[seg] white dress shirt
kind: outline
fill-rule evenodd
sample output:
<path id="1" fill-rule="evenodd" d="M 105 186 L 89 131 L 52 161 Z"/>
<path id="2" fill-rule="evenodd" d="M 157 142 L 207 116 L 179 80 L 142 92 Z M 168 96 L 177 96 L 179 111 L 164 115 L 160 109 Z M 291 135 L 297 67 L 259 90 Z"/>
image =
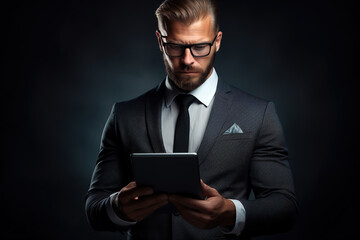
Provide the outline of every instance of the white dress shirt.
<path id="1" fill-rule="evenodd" d="M 208 121 L 211 111 L 217 86 L 218 78 L 214 69 L 213 74 L 199 87 L 187 94 L 193 95 L 198 101 L 194 101 L 188 108 L 190 120 L 189 145 L 189 152 L 197 152 L 203 138 Z M 163 142 L 166 152 L 171 153 L 173 152 L 174 136 L 176 123 L 179 112 L 178 105 L 173 101 L 177 96 L 182 93 L 179 89 L 173 86 L 168 77 L 167 77 L 165 81 L 166 88 L 165 92 L 165 96 L 162 107 L 161 125 Z"/>
<path id="2" fill-rule="evenodd" d="M 200 86 L 194 90 L 188 93 L 194 96 L 199 101 L 194 101 L 189 108 L 190 123 L 189 144 L 189 152 L 197 152 L 202 141 L 210 115 L 213 104 L 218 82 L 218 76 L 214 68 L 210 77 Z M 164 100 L 162 105 L 161 128 L 163 141 L 166 152 L 173 153 L 174 135 L 177 117 L 179 113 L 178 107 L 174 100 L 176 96 L 182 93 L 179 89 L 173 86 L 168 77 L 166 77 L 165 83 L 166 87 Z M 239 200 L 229 199 L 234 203 L 236 210 L 236 222 L 233 229 L 229 229 L 221 228 L 224 233 L 229 234 L 234 234 L 239 235 L 243 229 L 245 224 L 245 209 Z M 135 224 L 137 222 L 128 222 L 117 217 L 110 204 L 107 207 L 107 212 L 111 220 L 116 224 L 122 226 L 127 226 Z M 116 193 L 113 193 L 110 198 L 115 197 Z"/>

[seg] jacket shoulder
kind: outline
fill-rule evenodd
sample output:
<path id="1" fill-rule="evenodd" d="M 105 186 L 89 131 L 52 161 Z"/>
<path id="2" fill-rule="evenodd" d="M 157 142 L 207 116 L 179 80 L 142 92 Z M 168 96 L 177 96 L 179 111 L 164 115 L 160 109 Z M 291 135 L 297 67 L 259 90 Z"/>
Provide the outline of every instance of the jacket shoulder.
<path id="1" fill-rule="evenodd" d="M 270 101 L 259 97 L 244 91 L 233 86 L 229 85 L 229 91 L 232 96 L 233 102 L 236 103 L 240 103 L 240 102 L 248 106 L 259 106 L 257 107 L 263 106 L 263 107 L 268 105 L 270 102 Z"/>
<path id="2" fill-rule="evenodd" d="M 117 102 L 115 102 L 112 109 L 112 113 L 116 114 L 117 113 L 125 111 L 129 113 L 130 112 L 145 108 L 146 104 L 146 103 L 150 97 L 155 96 L 155 95 L 158 91 L 158 87 L 156 87 L 154 88 L 149 90 L 143 94 L 135 98 L 129 100 Z"/>

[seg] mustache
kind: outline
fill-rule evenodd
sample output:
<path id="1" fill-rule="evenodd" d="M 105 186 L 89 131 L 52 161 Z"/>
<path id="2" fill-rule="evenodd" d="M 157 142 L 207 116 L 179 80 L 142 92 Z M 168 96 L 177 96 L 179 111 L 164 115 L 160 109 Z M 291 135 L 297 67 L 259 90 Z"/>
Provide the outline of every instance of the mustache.
<path id="1" fill-rule="evenodd" d="M 203 72 L 202 69 L 199 69 L 191 66 L 185 65 L 179 67 L 181 68 L 177 71 L 175 72 Z"/>

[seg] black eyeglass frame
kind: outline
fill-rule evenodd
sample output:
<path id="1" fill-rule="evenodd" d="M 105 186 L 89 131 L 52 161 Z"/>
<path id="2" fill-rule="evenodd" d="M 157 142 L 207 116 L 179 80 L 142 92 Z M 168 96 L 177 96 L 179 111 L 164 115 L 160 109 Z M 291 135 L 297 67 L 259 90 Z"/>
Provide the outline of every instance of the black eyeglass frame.
<path id="1" fill-rule="evenodd" d="M 212 47 L 216 40 L 218 36 L 218 32 L 216 35 L 214 39 L 211 43 L 207 42 L 202 43 L 190 44 L 181 44 L 173 43 L 169 42 L 169 43 L 164 42 L 162 38 L 167 38 L 167 36 L 163 36 L 158 29 L 159 34 L 160 34 L 163 47 L 166 54 L 170 57 L 182 57 L 184 54 L 186 49 L 189 48 L 190 51 L 193 57 L 205 57 L 210 55 Z M 192 51 L 192 47 L 196 46 L 200 46 L 198 45 L 207 45 L 211 48 L 209 48 L 209 53 L 205 54 L 207 55 L 195 56 Z M 167 50 L 166 49 L 166 45 L 175 45 L 183 48 L 182 54 L 178 56 L 176 56 L 168 54 Z"/>

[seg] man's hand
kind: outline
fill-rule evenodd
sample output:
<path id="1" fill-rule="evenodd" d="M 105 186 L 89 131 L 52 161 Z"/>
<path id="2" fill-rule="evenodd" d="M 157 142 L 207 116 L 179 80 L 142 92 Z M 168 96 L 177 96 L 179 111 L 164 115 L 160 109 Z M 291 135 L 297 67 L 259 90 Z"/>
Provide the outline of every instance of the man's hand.
<path id="1" fill-rule="evenodd" d="M 121 189 L 119 193 L 112 199 L 112 205 L 116 214 L 122 219 L 128 221 L 140 221 L 144 219 L 154 212 L 157 209 L 167 204 L 168 202 L 168 196 L 165 194 L 154 194 L 154 190 L 150 187 L 136 187 L 136 182 L 130 182 L 128 185 Z"/>
<path id="2" fill-rule="evenodd" d="M 207 197 L 206 200 L 200 200 L 177 195 L 169 195 L 169 202 L 173 203 L 178 210 L 182 217 L 187 221 L 193 225 L 201 229 L 210 229 L 219 226 L 233 228 L 235 223 L 236 217 L 236 210 L 234 205 L 232 201 L 224 198 L 219 194 L 217 190 L 207 185 L 201 180 L 202 190 L 203 188 L 203 194 Z"/>

